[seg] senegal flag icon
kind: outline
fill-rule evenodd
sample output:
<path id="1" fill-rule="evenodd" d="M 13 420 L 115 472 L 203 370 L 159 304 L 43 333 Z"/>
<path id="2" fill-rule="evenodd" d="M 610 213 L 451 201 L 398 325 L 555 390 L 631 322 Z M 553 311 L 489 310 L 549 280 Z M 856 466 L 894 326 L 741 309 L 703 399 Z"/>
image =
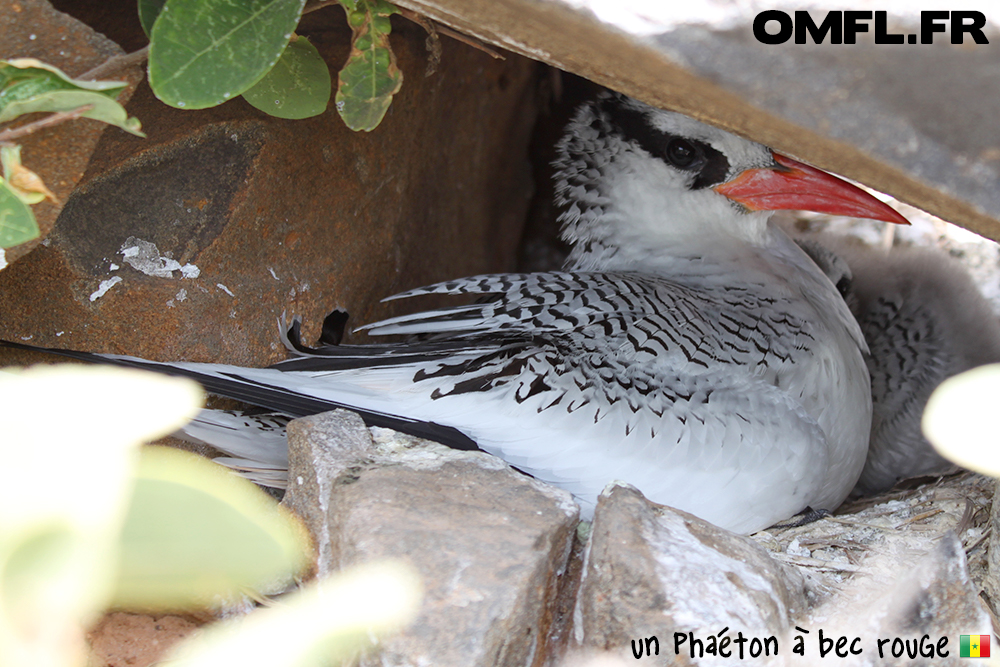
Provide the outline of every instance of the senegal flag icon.
<path id="1" fill-rule="evenodd" d="M 960 657 L 969 657 L 973 658 L 990 657 L 990 634 L 982 635 L 960 635 Z"/>

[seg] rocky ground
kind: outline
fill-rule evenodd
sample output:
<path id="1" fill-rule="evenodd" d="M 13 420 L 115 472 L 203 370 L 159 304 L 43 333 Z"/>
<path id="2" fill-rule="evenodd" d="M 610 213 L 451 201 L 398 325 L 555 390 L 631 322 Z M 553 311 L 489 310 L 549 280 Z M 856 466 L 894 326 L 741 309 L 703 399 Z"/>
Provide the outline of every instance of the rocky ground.
<path id="1" fill-rule="evenodd" d="M 892 640 L 934 643 L 946 637 L 951 660 L 957 655 L 958 634 L 991 632 L 989 549 L 993 480 L 966 471 L 910 483 L 916 487 L 845 505 L 837 514 L 800 527 L 775 527 L 746 538 L 726 532 L 686 514 L 650 503 L 627 484 L 608 487 L 591 524 L 577 524 L 577 509 L 569 495 L 528 478 L 486 454 L 459 452 L 383 429 L 367 429 L 353 413 L 338 412 L 300 420 L 290 434 L 290 488 L 284 502 L 304 516 L 318 543 L 317 566 L 320 574 L 388 555 L 412 561 L 424 579 L 426 602 L 416 622 L 361 661 L 366 665 L 572 665 L 601 654 L 631 662 L 636 641 L 656 640 L 661 654 L 649 656 L 649 664 L 731 664 L 743 636 L 744 664 L 821 664 L 821 647 L 848 657 L 839 664 L 911 664 L 904 652 L 892 660 Z M 190 619 L 115 613 L 91 633 L 94 648 L 109 666 L 150 664 L 157 654 L 196 626 Z M 773 637 L 778 653 L 752 659 L 767 637 Z M 697 638 L 706 654 L 691 657 L 690 648 Z M 878 640 L 888 638 L 879 660 Z M 801 638 L 803 655 L 792 652 Z"/>

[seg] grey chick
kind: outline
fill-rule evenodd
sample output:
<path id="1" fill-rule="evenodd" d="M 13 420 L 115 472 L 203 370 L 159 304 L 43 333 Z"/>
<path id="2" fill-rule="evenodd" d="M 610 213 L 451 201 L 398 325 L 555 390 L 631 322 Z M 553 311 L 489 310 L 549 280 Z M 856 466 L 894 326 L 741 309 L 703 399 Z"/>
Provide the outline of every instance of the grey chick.
<path id="1" fill-rule="evenodd" d="M 894 248 L 888 253 L 845 238 L 824 235 L 796 240 L 838 288 L 860 325 L 871 352 L 866 358 L 872 382 L 873 418 L 867 462 L 851 495 L 871 495 L 888 489 L 904 478 L 946 471 L 952 464 L 937 454 L 921 432 L 921 416 L 930 394 L 943 380 L 973 367 L 1000 361 L 1000 321 L 959 261 L 938 250 L 926 248 Z"/>

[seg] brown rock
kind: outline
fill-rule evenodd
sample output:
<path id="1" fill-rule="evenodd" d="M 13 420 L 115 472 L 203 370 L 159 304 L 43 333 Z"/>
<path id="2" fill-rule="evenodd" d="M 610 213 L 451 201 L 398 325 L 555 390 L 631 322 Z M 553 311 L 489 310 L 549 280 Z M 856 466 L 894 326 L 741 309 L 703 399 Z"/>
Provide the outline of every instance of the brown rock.
<path id="1" fill-rule="evenodd" d="M 765 550 L 748 538 L 725 531 L 684 512 L 650 502 L 635 488 L 616 484 L 602 494 L 597 505 L 577 603 L 575 639 L 582 649 L 610 651 L 628 659 L 634 659 L 633 650 L 642 650 L 646 638 L 656 637 L 659 652 L 642 658 L 651 664 L 696 664 L 690 659 L 691 633 L 703 642 L 738 639 L 739 633 L 748 638 L 776 637 L 780 652 L 791 653 L 785 636 L 794 618 L 806 610 L 803 579 L 797 572 L 772 560 Z M 674 632 L 688 635 L 679 653 L 675 653 Z M 737 644 L 729 642 L 730 659 L 740 664 Z M 747 658 L 751 648 L 748 642 L 744 649 Z"/>
<path id="2" fill-rule="evenodd" d="M 0 290 L 4 295 L 0 337 L 40 344 L 151 357 L 259 365 L 282 358 L 275 322 L 283 312 L 304 316 L 306 339 L 316 337 L 323 316 L 337 305 L 352 313 L 352 326 L 396 313 L 403 304 L 381 305 L 378 300 L 403 289 L 455 277 L 511 268 L 532 185 L 526 152 L 534 115 L 535 63 L 514 55 L 502 61 L 446 37 L 437 73 L 424 78 L 426 55 L 424 29 L 394 16 L 392 42 L 406 80 L 383 123 L 371 133 L 352 133 L 331 107 L 321 116 L 296 122 L 272 118 L 236 99 L 213 109 L 186 111 L 165 107 L 143 83 L 128 107 L 149 133 L 146 140 L 119 133 L 106 133 L 79 188 L 68 202 L 49 244 L 0 274 Z M 297 32 L 309 38 L 336 72 L 347 55 L 351 36 L 339 7 L 308 14 Z"/>
<path id="3" fill-rule="evenodd" d="M 70 16 L 54 10 L 46 0 L 0 0 L 0 59 L 33 58 L 59 68 L 71 77 L 79 76 L 109 59 L 123 53 L 116 44 Z M 43 233 L 38 239 L 7 250 L 5 254 L 8 264 L 25 255 L 39 244 L 52 228 L 65 202 L 84 173 L 88 162 L 106 125 L 91 119 L 78 119 L 40 131 L 16 141 L 22 146 L 22 161 L 26 167 L 37 173 L 61 203 L 46 201 L 31 207 Z M 139 67 L 131 67 L 109 76 L 108 80 L 127 80 L 130 84 L 118 97 L 119 102 L 126 103 L 134 91 L 135 84 L 143 77 Z M 38 119 L 40 115 L 32 114 L 15 120 L 13 127 Z M 115 127 L 112 132 L 123 132 Z"/>
<path id="4" fill-rule="evenodd" d="M 114 612 L 106 615 L 88 635 L 96 667 L 143 667 L 157 663 L 176 644 L 189 636 L 198 628 L 198 624 L 181 617 L 169 615 L 155 616 L 122 612 Z"/>
<path id="5" fill-rule="evenodd" d="M 413 564 L 423 576 L 425 595 L 420 616 L 406 631 L 380 644 L 380 652 L 363 664 L 494 665 L 528 665 L 543 658 L 539 654 L 549 628 L 559 576 L 565 569 L 579 510 L 568 494 L 518 473 L 498 459 L 480 452 L 462 452 L 383 429 L 373 429 L 377 439 L 373 444 L 360 418 L 343 410 L 293 421 L 289 428 L 289 488 L 285 502 L 303 515 L 318 541 L 320 574 L 355 564 L 383 558 L 404 558 Z"/>

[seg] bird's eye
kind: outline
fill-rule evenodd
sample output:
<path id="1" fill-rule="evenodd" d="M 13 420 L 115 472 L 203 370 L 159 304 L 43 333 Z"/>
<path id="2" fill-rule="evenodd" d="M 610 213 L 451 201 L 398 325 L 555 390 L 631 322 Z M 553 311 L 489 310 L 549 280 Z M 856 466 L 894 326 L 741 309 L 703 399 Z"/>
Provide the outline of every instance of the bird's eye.
<path id="1" fill-rule="evenodd" d="M 692 143 L 686 140 L 678 138 L 674 138 L 667 143 L 666 150 L 666 156 L 669 162 L 677 168 L 686 169 L 693 167 L 699 162 L 699 151 Z"/>
<path id="2" fill-rule="evenodd" d="M 840 278 L 836 284 L 836 288 L 842 297 L 846 297 L 852 286 L 852 281 L 850 277 L 845 275 Z"/>

